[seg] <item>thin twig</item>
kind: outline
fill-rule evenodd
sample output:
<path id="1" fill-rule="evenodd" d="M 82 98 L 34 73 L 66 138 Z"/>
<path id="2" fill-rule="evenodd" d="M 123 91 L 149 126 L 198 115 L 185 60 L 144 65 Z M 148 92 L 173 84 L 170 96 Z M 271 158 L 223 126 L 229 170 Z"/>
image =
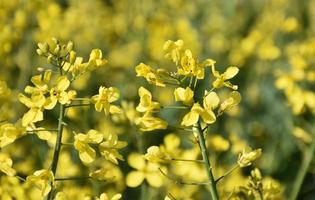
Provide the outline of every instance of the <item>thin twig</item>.
<path id="1" fill-rule="evenodd" d="M 216 178 L 215 183 L 217 183 L 222 179 L 230 174 L 240 166 L 238 165 L 236 165 L 228 171 L 223 175 L 217 179 Z"/>
<path id="2" fill-rule="evenodd" d="M 163 175 L 167 178 L 171 180 L 176 184 L 185 185 L 207 185 L 210 183 L 208 182 L 184 182 L 176 179 L 172 177 L 171 177 L 164 172 L 163 171 L 160 167 L 159 170 L 161 173 Z"/>
<path id="3" fill-rule="evenodd" d="M 172 158 L 172 161 L 176 161 L 189 162 L 203 163 L 205 162 L 203 160 L 199 160 L 185 159 Z"/>
<path id="4" fill-rule="evenodd" d="M 66 108 L 75 107 L 88 106 L 95 105 L 91 103 L 84 103 L 82 104 L 72 104 L 65 106 Z"/>
<path id="5" fill-rule="evenodd" d="M 67 181 L 70 180 L 68 181 L 73 180 L 79 180 L 90 179 L 93 177 L 89 176 L 85 176 L 87 177 L 70 177 L 56 178 L 53 180 L 58 181 Z"/>

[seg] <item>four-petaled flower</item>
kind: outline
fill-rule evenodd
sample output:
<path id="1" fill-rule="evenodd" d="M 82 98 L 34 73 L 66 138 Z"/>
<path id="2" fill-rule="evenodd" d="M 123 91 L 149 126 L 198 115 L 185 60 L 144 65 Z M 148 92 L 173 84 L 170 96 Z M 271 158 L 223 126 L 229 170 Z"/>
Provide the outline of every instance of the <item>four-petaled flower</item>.
<path id="1" fill-rule="evenodd" d="M 103 109 L 106 115 L 113 114 L 117 114 L 121 113 L 121 109 L 118 106 L 110 104 L 118 100 L 120 95 L 119 91 L 117 88 L 111 87 L 107 88 L 102 86 L 99 89 L 99 94 L 96 95 L 92 97 L 92 101 L 95 105 L 95 108 L 97 112 L 101 112 Z"/>
<path id="2" fill-rule="evenodd" d="M 127 186 L 132 187 L 136 187 L 142 184 L 142 183 L 145 179 L 149 184 L 150 185 L 154 187 L 158 187 L 162 186 L 163 182 L 163 178 L 161 176 L 160 172 L 158 171 L 159 165 L 156 163 L 146 162 L 141 154 L 135 153 L 133 153 L 129 155 L 128 160 L 128 164 L 136 170 L 131 171 L 127 176 L 126 178 L 126 182 Z"/>

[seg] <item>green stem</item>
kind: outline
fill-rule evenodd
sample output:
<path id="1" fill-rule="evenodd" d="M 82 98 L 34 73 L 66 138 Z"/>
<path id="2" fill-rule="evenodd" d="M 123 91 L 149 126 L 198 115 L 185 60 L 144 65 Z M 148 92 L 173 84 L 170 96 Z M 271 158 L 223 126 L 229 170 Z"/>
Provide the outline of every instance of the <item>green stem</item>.
<path id="1" fill-rule="evenodd" d="M 71 104 L 66 106 L 66 108 L 75 107 L 79 107 L 88 106 L 95 105 L 91 103 L 84 103 L 82 104 Z"/>
<path id="2" fill-rule="evenodd" d="M 51 170 L 55 177 L 57 168 L 60 152 L 60 151 L 62 143 L 62 137 L 63 129 L 64 125 L 63 120 L 65 112 L 65 108 L 66 109 L 64 105 L 60 104 L 59 116 L 58 123 L 58 129 L 56 141 L 54 151 L 53 158 L 51 166 Z M 52 183 L 51 182 L 52 188 L 52 189 L 49 193 L 47 197 L 48 200 L 52 200 L 53 199 L 53 195 L 54 191 Z"/>
<path id="3" fill-rule="evenodd" d="M 167 109 L 189 109 L 189 107 L 183 106 L 163 106 L 160 108 Z"/>
<path id="4" fill-rule="evenodd" d="M 198 160 L 184 159 L 172 158 L 172 161 L 176 161 L 189 162 L 201 163 L 205 163 L 204 162 L 203 160 Z"/>
<path id="5" fill-rule="evenodd" d="M 222 179 L 230 174 L 235 170 L 239 168 L 239 165 L 236 165 L 228 171 L 223 175 L 217 179 L 216 178 L 215 183 L 217 183 Z"/>
<path id="6" fill-rule="evenodd" d="M 60 181 L 75 180 L 83 180 L 93 178 L 89 176 L 85 176 L 87 177 L 69 177 L 61 178 L 57 178 L 53 179 L 56 181 Z"/>
<path id="7" fill-rule="evenodd" d="M 217 200 L 219 199 L 215 181 L 214 176 L 212 172 L 212 168 L 209 160 L 208 153 L 206 145 L 204 136 L 199 121 L 194 128 L 195 128 L 198 135 L 199 143 L 200 148 L 202 156 L 204 161 L 204 165 L 206 169 L 209 182 L 210 182 L 210 192 L 211 194 L 212 200 Z"/>
<path id="8" fill-rule="evenodd" d="M 315 148 L 315 142 L 313 142 L 309 148 L 306 151 L 303 157 L 302 163 L 300 168 L 297 174 L 296 178 L 294 182 L 293 188 L 291 193 L 290 196 L 289 200 L 296 200 L 298 196 L 300 189 L 303 183 L 303 181 L 307 173 L 308 169 L 313 157 Z"/>
<path id="9" fill-rule="evenodd" d="M 160 173 L 164 176 L 172 181 L 176 184 L 185 185 L 209 185 L 209 182 L 186 182 L 178 180 L 172 177 L 171 177 L 164 172 L 163 171 L 160 167 L 159 169 Z"/>

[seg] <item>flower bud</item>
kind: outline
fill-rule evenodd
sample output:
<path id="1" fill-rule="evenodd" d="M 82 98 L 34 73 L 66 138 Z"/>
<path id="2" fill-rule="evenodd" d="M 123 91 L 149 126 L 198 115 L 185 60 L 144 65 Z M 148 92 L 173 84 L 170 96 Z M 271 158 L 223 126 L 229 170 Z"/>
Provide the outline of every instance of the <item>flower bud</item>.
<path id="1" fill-rule="evenodd" d="M 61 46 L 58 44 L 54 50 L 54 54 L 57 55 L 58 55 L 61 49 Z"/>
<path id="2" fill-rule="evenodd" d="M 51 38 L 51 39 L 56 45 L 59 44 L 59 40 L 54 37 Z"/>
<path id="3" fill-rule="evenodd" d="M 43 67 L 39 67 L 38 66 L 37 71 L 42 72 L 46 71 L 45 70 Z"/>
<path id="4" fill-rule="evenodd" d="M 70 40 L 67 44 L 67 47 L 66 48 L 68 52 L 71 52 L 72 51 L 74 47 L 74 43 L 71 41 Z"/>
<path id="5" fill-rule="evenodd" d="M 42 56 L 43 55 L 43 51 L 39 49 L 36 50 L 36 51 L 38 55 Z"/>
<path id="6" fill-rule="evenodd" d="M 49 47 L 47 43 L 46 42 L 44 43 L 38 43 L 38 46 L 40 50 L 44 53 L 48 53 Z"/>
<path id="7" fill-rule="evenodd" d="M 247 150 L 244 149 L 242 153 L 239 154 L 238 163 L 240 167 L 245 167 L 251 165 L 253 161 L 255 161 L 262 153 L 262 149 L 257 149 L 252 151 L 251 149 Z"/>
<path id="8" fill-rule="evenodd" d="M 51 64 L 52 64 L 52 62 L 53 56 L 51 55 L 50 54 L 47 58 L 47 62 Z"/>
<path id="9" fill-rule="evenodd" d="M 76 59 L 76 52 L 71 50 L 70 53 L 70 64 L 73 65 Z"/>

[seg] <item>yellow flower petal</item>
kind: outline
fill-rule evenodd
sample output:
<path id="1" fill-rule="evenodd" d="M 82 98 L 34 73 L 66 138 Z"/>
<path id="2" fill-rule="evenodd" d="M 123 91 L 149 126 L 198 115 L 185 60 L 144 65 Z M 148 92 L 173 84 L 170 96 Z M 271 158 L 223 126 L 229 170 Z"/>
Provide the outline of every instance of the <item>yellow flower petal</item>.
<path id="1" fill-rule="evenodd" d="M 228 67 L 227 69 L 222 75 L 225 81 L 226 80 L 230 79 L 232 78 L 237 75 L 237 74 L 239 71 L 240 70 L 236 67 L 235 67 L 231 66 L 233 67 Z"/>
<path id="2" fill-rule="evenodd" d="M 144 176 L 143 172 L 137 171 L 132 171 L 127 175 L 126 180 L 126 185 L 130 187 L 135 187 L 140 186 L 144 179 Z"/>
<path id="3" fill-rule="evenodd" d="M 148 181 L 149 185 L 153 186 L 154 187 L 161 187 L 163 184 L 163 180 L 159 172 L 150 172 L 152 173 L 147 173 L 146 176 L 146 180 Z"/>
<path id="4" fill-rule="evenodd" d="M 128 158 L 128 164 L 132 167 L 139 170 L 144 169 L 144 168 L 146 164 L 144 159 L 141 154 L 135 153 L 133 153 L 129 155 Z"/>
<path id="5" fill-rule="evenodd" d="M 176 102 L 177 101 L 181 101 L 184 103 L 182 104 L 188 105 L 192 105 L 193 103 L 193 99 L 194 93 L 188 86 L 186 89 L 179 87 L 180 88 L 176 88 L 174 92 Z"/>
<path id="6" fill-rule="evenodd" d="M 215 92 L 210 92 L 210 94 L 209 92 L 205 98 L 204 97 L 203 104 L 204 108 L 207 109 L 211 110 L 215 109 L 218 105 L 220 101 L 219 97 L 218 96 Z"/>

